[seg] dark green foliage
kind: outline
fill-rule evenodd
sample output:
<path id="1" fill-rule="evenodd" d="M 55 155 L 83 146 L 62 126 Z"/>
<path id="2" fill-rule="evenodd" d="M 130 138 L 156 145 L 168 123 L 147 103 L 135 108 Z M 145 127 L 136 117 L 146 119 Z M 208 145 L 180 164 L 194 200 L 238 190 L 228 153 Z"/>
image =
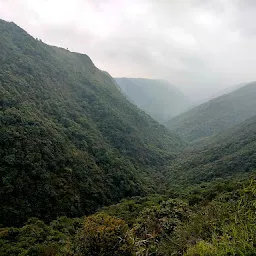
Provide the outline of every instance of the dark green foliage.
<path id="1" fill-rule="evenodd" d="M 145 209 L 149 208 L 153 208 L 163 203 L 169 199 L 176 199 L 178 198 L 188 203 L 188 205 L 193 206 L 199 204 L 207 204 L 214 199 L 221 193 L 231 192 L 238 189 L 242 187 L 243 182 L 249 178 L 242 179 L 237 177 L 232 177 L 232 179 L 223 179 L 219 178 L 210 182 L 203 182 L 199 184 L 191 186 L 185 185 L 172 185 L 170 189 L 165 191 L 165 194 L 161 195 L 150 195 L 146 197 L 135 197 L 128 199 L 123 199 L 120 203 L 102 208 L 100 212 L 125 220 L 128 224 L 131 227 L 138 217 Z"/>
<path id="2" fill-rule="evenodd" d="M 256 193 L 256 184 L 253 178 L 245 187 L 236 191 L 236 193 L 223 195 L 206 206 L 201 208 L 199 212 L 195 212 L 192 214 L 188 223 L 184 223 L 181 227 L 177 243 L 184 246 L 186 251 L 185 255 L 223 255 L 256 255 L 256 231 L 256 215 L 255 211 L 256 203 L 255 199 Z"/>
<path id="3" fill-rule="evenodd" d="M 256 116 L 239 125 L 220 134 L 199 141 L 189 146 L 171 165 L 168 172 L 166 175 L 170 177 L 169 181 L 173 184 L 190 184 L 199 183 L 203 181 L 209 181 L 220 177 L 221 178 L 228 177 L 234 175 L 246 175 L 256 169 Z"/>
<path id="4" fill-rule="evenodd" d="M 234 126 L 256 115 L 256 82 L 252 82 L 235 91 L 225 95 L 218 97 L 192 109 L 187 112 L 175 117 L 168 122 L 167 125 L 170 129 L 180 135 L 185 139 L 189 141 L 192 141 L 215 134 L 226 129 Z"/>
<path id="5" fill-rule="evenodd" d="M 21 228 L 0 228 L 0 255 L 23 255 L 32 256 L 36 255 L 49 256 L 75 256 L 98 255 L 138 255 L 142 256 L 155 255 L 159 256 L 172 255 L 200 255 L 204 256 L 211 255 L 255 255 L 256 232 L 256 217 L 255 210 L 256 182 L 253 178 L 249 180 L 239 181 L 234 179 L 229 181 L 225 180 L 219 180 L 213 183 L 206 183 L 199 186 L 182 189 L 183 195 L 196 194 L 201 198 L 205 196 L 204 200 L 199 200 L 196 204 L 190 205 L 185 201 L 178 198 L 166 200 L 157 203 L 155 196 L 150 204 L 150 196 L 144 202 L 144 208 L 138 211 L 138 216 L 134 218 L 129 228 L 125 221 L 114 216 L 120 214 L 120 205 L 111 208 L 111 217 L 105 213 L 98 213 L 82 219 L 69 219 L 65 217 L 61 217 L 47 225 L 43 222 L 35 218 L 31 219 Z M 131 200 L 121 203 L 131 205 Z M 216 193 L 219 187 L 221 192 Z M 213 190 L 216 194 L 212 197 Z"/>
<path id="6" fill-rule="evenodd" d="M 186 255 L 190 256 L 207 255 L 256 255 L 256 183 L 254 177 L 248 182 L 247 178 L 256 168 L 256 117 L 247 120 L 241 124 L 223 133 L 197 141 L 182 151 L 184 145 L 179 138 L 172 134 L 124 98 L 109 75 L 97 69 L 87 56 L 48 46 L 32 38 L 24 31 L 12 23 L 0 21 L 0 215 L 0 256 L 61 256 L 112 255 L 143 256 Z M 71 217 L 87 215 L 103 206 L 118 201 L 124 197 L 128 198 L 115 205 L 102 208 L 98 213 L 80 219 Z M 251 90 L 255 85 L 251 84 L 244 88 Z M 141 197 L 147 193 L 154 193 L 154 195 Z"/>
<path id="7" fill-rule="evenodd" d="M 97 69 L 88 56 L 49 46 L 33 38 L 13 23 L 0 21 L 0 144 L 0 178 L 0 223 L 16 225 L 26 221 L 28 217 L 34 216 L 48 221 L 58 216 L 65 215 L 74 217 L 93 212 L 102 206 L 119 200 L 128 196 L 142 195 L 155 188 L 154 182 L 167 162 L 175 157 L 176 153 L 182 148 L 183 144 L 179 138 L 169 133 L 166 129 L 126 100 L 117 88 L 113 80 L 108 74 Z"/>
<path id="8" fill-rule="evenodd" d="M 41 256 L 74 255 L 71 254 L 74 250 L 73 246 L 75 242 L 76 237 L 75 236 L 77 232 L 81 229 L 82 225 L 82 221 L 79 219 L 69 219 L 65 217 L 61 217 L 47 225 L 42 221 L 35 218 L 30 218 L 27 222 L 23 227 L 19 228 L 0 228 L 0 256 L 15 256 L 19 255 L 26 256 L 34 256 L 43 255 Z"/>
<path id="9" fill-rule="evenodd" d="M 188 109 L 190 105 L 190 100 L 177 88 L 166 81 L 162 80 L 151 79 L 135 78 L 116 78 L 115 80 L 120 87 L 124 94 L 132 102 L 147 113 L 151 115 L 154 119 L 162 123 L 164 123 L 174 116 L 175 116 Z"/>
<path id="10" fill-rule="evenodd" d="M 77 248 L 78 255 L 99 256 L 120 256 L 118 255 L 128 256 L 132 255 L 133 247 L 133 243 L 128 234 L 128 228 L 127 224 L 123 220 L 112 217 L 105 214 L 96 214 L 86 218 L 83 225 L 83 228 L 79 234 L 79 241 L 76 248 Z"/>
<path id="11" fill-rule="evenodd" d="M 128 199 L 122 199 L 120 203 L 102 208 L 101 212 L 105 213 L 109 215 L 117 217 L 126 221 L 126 222 L 129 226 L 133 226 L 132 225 L 140 213 L 146 208 L 153 206 L 159 205 L 163 201 L 168 199 L 168 195 L 150 195 L 152 196 L 142 197 L 135 197 Z"/>
<path id="12" fill-rule="evenodd" d="M 213 200 L 204 200 L 193 206 L 188 206 L 185 201 L 177 200 L 169 200 L 157 206 L 150 207 L 143 212 L 136 221 L 132 230 L 138 245 L 136 253 L 140 252 L 140 255 L 191 255 L 196 256 L 200 255 L 204 256 L 211 255 L 255 255 L 256 231 L 255 233 L 256 223 L 255 201 L 256 185 L 255 178 L 245 182 L 235 187 L 232 180 L 230 184 L 226 181 L 221 185 L 221 181 L 218 182 L 219 186 L 227 185 L 227 190 L 219 193 Z M 200 195 L 207 195 L 206 190 Z M 211 190 L 211 184 L 209 184 L 209 193 Z M 233 187 L 231 191 L 228 190 Z"/>
<path id="13" fill-rule="evenodd" d="M 136 239 L 137 246 L 136 251 L 142 253 L 138 255 L 170 255 L 164 253 L 164 245 L 173 235 L 175 231 L 179 225 L 187 220 L 190 212 L 187 203 L 181 200 L 175 199 L 170 199 L 170 200 L 163 202 L 159 205 L 147 208 L 142 212 L 136 220 L 132 231 Z"/>

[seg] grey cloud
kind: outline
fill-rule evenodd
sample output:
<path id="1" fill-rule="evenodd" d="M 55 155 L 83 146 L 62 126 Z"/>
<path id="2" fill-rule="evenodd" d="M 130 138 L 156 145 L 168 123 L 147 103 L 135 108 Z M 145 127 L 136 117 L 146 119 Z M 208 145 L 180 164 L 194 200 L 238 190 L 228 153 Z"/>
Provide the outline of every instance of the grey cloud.
<path id="1" fill-rule="evenodd" d="M 161 78 L 167 79 L 178 87 L 185 91 L 195 98 L 203 98 L 234 84 L 255 79 L 254 63 L 256 58 L 255 42 L 256 27 L 255 23 L 256 5 L 255 0 L 161 0 L 157 1 L 153 0 L 104 0 L 89 1 L 75 0 L 65 2 L 67 8 L 73 4 L 81 7 L 81 11 L 77 15 L 70 13 L 70 18 L 58 20 L 58 14 L 62 9 L 55 10 L 56 22 L 42 20 L 42 12 L 47 10 L 39 8 L 43 5 L 43 0 L 36 0 L 32 3 L 38 2 L 38 6 L 30 7 L 31 0 L 0 0 L 0 17 L 14 21 L 34 36 L 40 38 L 45 42 L 67 48 L 71 50 L 88 54 L 99 68 L 107 71 L 114 76 L 125 76 Z M 84 3 L 90 4 L 91 13 L 83 14 Z M 51 0 L 56 3 L 60 0 Z"/>

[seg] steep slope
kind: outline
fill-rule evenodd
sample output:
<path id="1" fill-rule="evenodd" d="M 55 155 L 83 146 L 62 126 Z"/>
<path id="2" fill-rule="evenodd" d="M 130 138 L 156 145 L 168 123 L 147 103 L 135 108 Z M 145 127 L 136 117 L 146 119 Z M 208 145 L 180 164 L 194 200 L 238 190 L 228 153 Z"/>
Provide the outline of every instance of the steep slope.
<path id="1" fill-rule="evenodd" d="M 231 93 L 248 84 L 248 81 L 247 83 L 243 83 L 234 85 L 224 89 L 224 90 L 219 91 L 215 94 L 211 96 L 208 100 L 205 100 L 205 102 L 216 98 L 224 95 L 227 94 Z"/>
<path id="2" fill-rule="evenodd" d="M 188 109 L 190 105 L 190 100 L 175 87 L 166 81 L 162 80 L 147 79 L 139 78 L 116 78 L 115 80 L 129 100 L 135 104 L 140 108 L 150 115 L 156 120 L 163 123 L 175 116 Z"/>
<path id="3" fill-rule="evenodd" d="M 35 216 L 48 220 L 60 215 L 78 216 L 92 212 L 102 206 L 118 200 L 124 197 L 142 194 L 154 188 L 153 177 L 157 178 L 162 167 L 166 162 L 173 158 L 183 145 L 181 140 L 132 104 L 120 93 L 112 79 L 108 74 L 97 69 L 88 56 L 49 46 L 35 39 L 13 23 L 0 21 L 0 142 L 1 146 L 0 151 L 0 224 L 16 225 L 21 223 L 31 216 Z"/>
<path id="4" fill-rule="evenodd" d="M 256 115 L 256 82 L 252 82 L 233 92 L 214 99 L 201 105 L 194 108 L 189 111 L 171 119 L 166 125 L 173 131 L 177 133 L 186 139 L 192 141 L 204 137 L 209 136 L 231 127 L 236 125 L 253 116 Z"/>
<path id="5" fill-rule="evenodd" d="M 171 184 L 175 184 L 184 183 L 189 184 L 198 183 L 204 181 L 209 181 L 216 178 L 223 178 L 235 175 L 241 175 L 247 172 L 254 171 L 256 168 L 256 116 L 222 133 L 201 140 L 188 147 L 172 164 L 169 169 L 169 173 L 167 174 L 170 178 Z"/>

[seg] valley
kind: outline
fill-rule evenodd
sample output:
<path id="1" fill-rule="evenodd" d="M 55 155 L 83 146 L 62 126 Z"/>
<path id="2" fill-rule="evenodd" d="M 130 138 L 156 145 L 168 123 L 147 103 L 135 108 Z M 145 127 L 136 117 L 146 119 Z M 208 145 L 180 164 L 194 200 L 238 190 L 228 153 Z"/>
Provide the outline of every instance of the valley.
<path id="1" fill-rule="evenodd" d="M 191 109 L 191 103 L 187 96 L 165 80 L 134 78 L 114 78 L 108 73 L 97 68 L 89 56 L 46 44 L 30 35 L 14 23 L 0 20 L 0 213 L 0 256 L 7 256 L 99 256 L 146 256 L 185 255 L 189 256 L 206 255 L 256 255 L 256 176 L 256 83 L 252 82 Z"/>

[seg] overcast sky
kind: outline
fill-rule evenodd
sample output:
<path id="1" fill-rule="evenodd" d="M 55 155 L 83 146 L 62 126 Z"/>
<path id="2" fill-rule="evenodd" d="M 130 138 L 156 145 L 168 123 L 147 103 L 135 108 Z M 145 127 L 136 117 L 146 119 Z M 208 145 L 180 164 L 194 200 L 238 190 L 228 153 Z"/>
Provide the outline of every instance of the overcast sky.
<path id="1" fill-rule="evenodd" d="M 99 69 L 107 70 L 113 77 L 135 77 L 162 78 L 166 79 L 196 99 L 207 97 L 229 86 L 256 79 L 255 65 L 256 61 L 256 0 L 103 0 L 0 0 L 0 18 L 10 21 L 13 21 L 34 36 L 49 44 L 60 46 L 74 51 L 88 54 Z"/>

